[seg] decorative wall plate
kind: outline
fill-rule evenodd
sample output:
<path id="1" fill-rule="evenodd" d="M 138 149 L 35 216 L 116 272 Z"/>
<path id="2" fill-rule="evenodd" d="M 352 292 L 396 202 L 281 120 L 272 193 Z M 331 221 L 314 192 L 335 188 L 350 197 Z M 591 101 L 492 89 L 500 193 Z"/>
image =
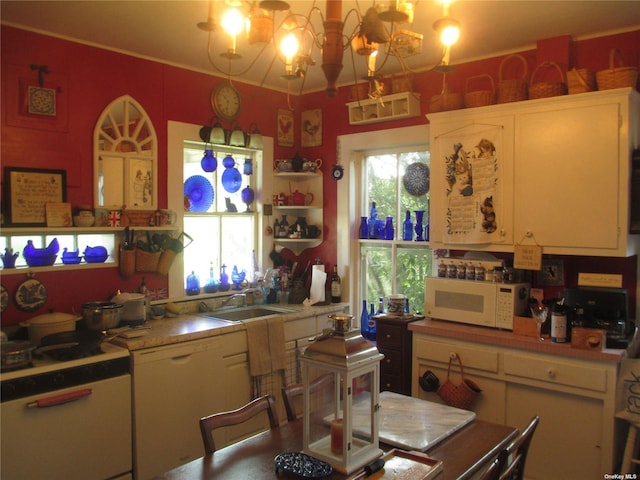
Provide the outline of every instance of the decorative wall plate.
<path id="1" fill-rule="evenodd" d="M 199 175 L 194 175 L 187 179 L 184 184 L 184 195 L 189 196 L 190 206 L 190 211 L 195 212 L 207 212 L 213 203 L 214 195 L 214 190 L 209 180 L 203 176 Z"/>
<path id="2" fill-rule="evenodd" d="M 33 274 L 29 274 L 27 279 L 17 286 L 14 296 L 14 301 L 19 309 L 26 312 L 32 312 L 37 310 L 43 306 L 47 299 L 47 289 L 40 281 L 33 278 Z"/>
<path id="3" fill-rule="evenodd" d="M 225 190 L 229 193 L 233 193 L 237 192 L 240 188 L 242 182 L 242 178 L 237 168 L 226 168 L 222 175 L 222 184 Z"/>
<path id="4" fill-rule="evenodd" d="M 6 309 L 8 305 L 9 301 L 9 297 L 7 289 L 2 285 L 1 287 L 0 285 L 0 312 L 4 312 Z"/>
<path id="5" fill-rule="evenodd" d="M 403 184 L 408 193 L 414 196 L 421 196 L 429 192 L 430 186 L 430 169 L 425 163 L 417 162 L 408 166 L 403 177 Z"/>

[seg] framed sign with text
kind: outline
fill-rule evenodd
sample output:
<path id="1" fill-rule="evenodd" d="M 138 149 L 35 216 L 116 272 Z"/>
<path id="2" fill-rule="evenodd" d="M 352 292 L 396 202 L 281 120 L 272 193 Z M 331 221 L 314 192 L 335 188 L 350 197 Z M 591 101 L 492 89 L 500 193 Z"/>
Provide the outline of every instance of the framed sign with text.
<path id="1" fill-rule="evenodd" d="M 4 167 L 4 180 L 6 224 L 10 226 L 46 226 L 46 203 L 66 202 L 66 170 L 42 169 L 15 167 Z"/>

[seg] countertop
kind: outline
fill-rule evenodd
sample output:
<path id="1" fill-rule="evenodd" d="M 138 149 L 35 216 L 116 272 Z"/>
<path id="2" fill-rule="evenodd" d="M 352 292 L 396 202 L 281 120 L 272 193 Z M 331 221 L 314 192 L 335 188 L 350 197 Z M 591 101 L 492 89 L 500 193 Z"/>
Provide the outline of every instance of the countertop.
<path id="1" fill-rule="evenodd" d="M 131 351 L 191 341 L 239 331 L 247 330 L 242 322 L 232 323 L 205 316 L 197 312 L 183 313 L 175 317 L 156 320 L 149 320 L 145 322 L 145 327 L 149 327 L 148 333 L 144 336 L 133 338 L 117 337 L 111 340 L 111 343 L 127 348 Z M 266 305 L 295 311 L 291 313 L 282 313 L 285 322 L 304 318 L 330 314 L 342 311 L 350 305 L 346 303 L 308 306 L 293 304 L 280 304 Z"/>
<path id="2" fill-rule="evenodd" d="M 548 338 L 542 342 L 535 338 L 517 335 L 510 331 L 468 325 L 426 318 L 409 324 L 409 330 L 415 333 L 460 340 L 468 341 L 480 344 L 509 347 L 540 353 L 551 354 L 568 357 L 616 363 L 620 363 L 627 353 L 624 349 L 606 349 L 599 351 L 585 350 L 571 347 L 570 343 L 554 343 Z"/>

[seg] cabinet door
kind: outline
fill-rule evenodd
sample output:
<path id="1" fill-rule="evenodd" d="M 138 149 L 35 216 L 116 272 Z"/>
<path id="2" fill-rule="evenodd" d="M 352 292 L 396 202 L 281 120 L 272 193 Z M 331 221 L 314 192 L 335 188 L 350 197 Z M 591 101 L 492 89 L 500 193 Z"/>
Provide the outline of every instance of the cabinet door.
<path id="1" fill-rule="evenodd" d="M 518 116 L 516 128 L 515 201 L 515 240 L 517 244 L 530 231 L 538 244 L 556 253 L 564 253 L 562 249 L 571 249 L 574 253 L 583 248 L 588 255 L 590 249 L 607 249 L 612 251 L 619 247 L 620 235 L 620 202 L 629 200 L 620 198 L 619 171 L 619 104 L 610 103 L 524 113 Z"/>
<path id="2" fill-rule="evenodd" d="M 506 424 L 523 429 L 534 415 L 540 415 L 541 420 L 535 432 L 526 462 L 525 477 L 529 479 L 545 479 L 556 478 L 589 479 L 604 478 L 609 471 L 602 471 L 602 422 L 603 409 L 602 402 L 596 399 L 577 396 L 556 391 L 551 391 L 528 386 L 509 383 L 507 387 L 507 413 Z"/>
<path id="3" fill-rule="evenodd" d="M 458 111 L 429 117 L 431 124 L 430 130 L 431 146 L 430 243 L 437 249 L 440 245 L 465 247 L 477 250 L 511 250 L 513 243 L 513 209 L 514 115 L 500 110 L 496 114 L 490 115 Z"/>

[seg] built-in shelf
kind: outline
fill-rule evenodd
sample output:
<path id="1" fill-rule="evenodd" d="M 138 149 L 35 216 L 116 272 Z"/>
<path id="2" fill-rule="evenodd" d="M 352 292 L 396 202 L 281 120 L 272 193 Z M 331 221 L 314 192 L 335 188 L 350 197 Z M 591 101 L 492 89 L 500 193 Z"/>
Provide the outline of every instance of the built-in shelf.
<path id="1" fill-rule="evenodd" d="M 420 115 L 420 95 L 412 92 L 403 92 L 382 97 L 378 99 L 370 99 L 347 103 L 349 119 L 349 123 L 353 125 L 367 124 L 386 121 L 396 120 L 405 118 L 416 117 Z"/>

